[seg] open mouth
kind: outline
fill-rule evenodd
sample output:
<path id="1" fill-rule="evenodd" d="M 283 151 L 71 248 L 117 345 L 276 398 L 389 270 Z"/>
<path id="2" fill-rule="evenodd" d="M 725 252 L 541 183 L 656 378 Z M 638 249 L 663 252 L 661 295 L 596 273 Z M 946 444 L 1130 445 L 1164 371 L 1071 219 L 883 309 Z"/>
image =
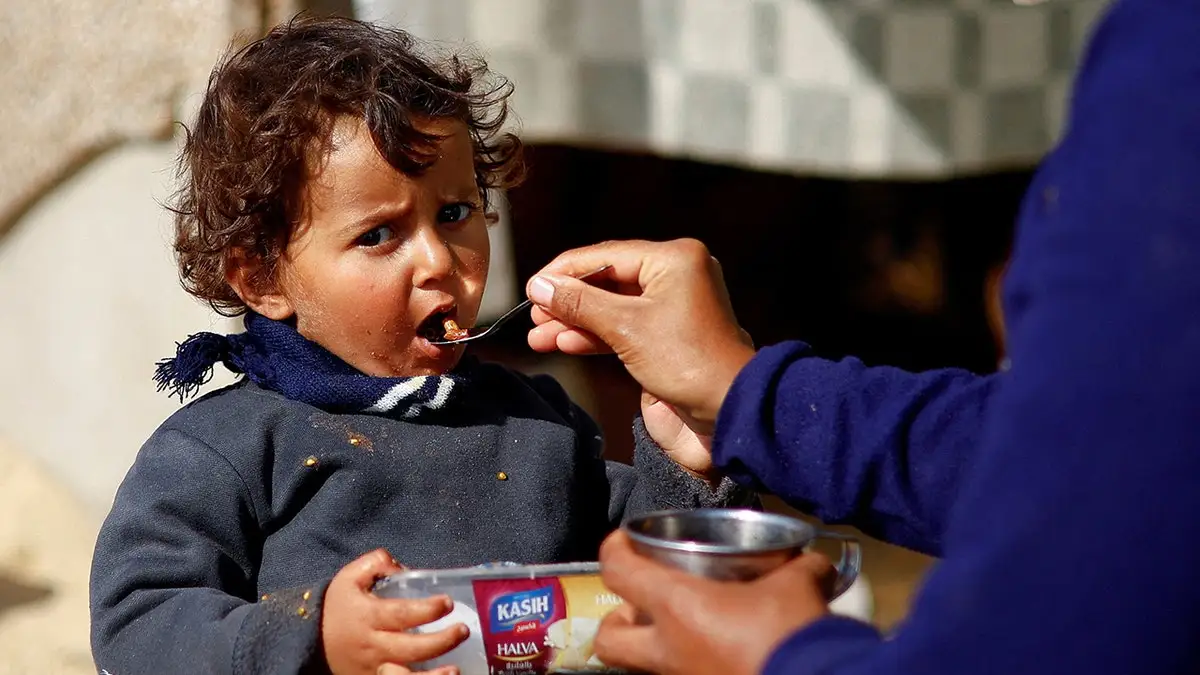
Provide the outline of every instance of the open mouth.
<path id="1" fill-rule="evenodd" d="M 447 322 L 451 322 L 451 327 L 456 326 L 452 322 L 454 321 L 456 310 L 456 306 L 451 306 L 438 310 L 422 321 L 418 328 L 417 333 L 419 336 L 431 341 L 443 341 L 449 339 L 447 336 Z"/>

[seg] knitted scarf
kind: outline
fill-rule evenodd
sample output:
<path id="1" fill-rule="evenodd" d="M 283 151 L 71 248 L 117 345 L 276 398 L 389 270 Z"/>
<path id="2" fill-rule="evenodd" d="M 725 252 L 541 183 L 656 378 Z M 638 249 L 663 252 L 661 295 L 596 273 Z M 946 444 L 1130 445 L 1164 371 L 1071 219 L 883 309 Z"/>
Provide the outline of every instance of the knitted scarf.
<path id="1" fill-rule="evenodd" d="M 167 390 L 182 401 L 195 394 L 200 387 L 211 379 L 213 367 L 219 362 L 235 373 L 243 374 L 254 383 L 291 399 L 306 403 L 330 412 L 349 413 L 371 413 L 409 419 L 443 408 L 463 381 L 462 371 L 468 363 L 466 359 L 454 373 L 438 376 L 396 377 L 373 377 L 361 373 L 319 345 L 301 336 L 295 326 L 250 312 L 245 317 L 246 332 L 227 336 L 202 331 L 177 344 L 176 356 L 158 362 L 154 378 L 160 391 Z"/>

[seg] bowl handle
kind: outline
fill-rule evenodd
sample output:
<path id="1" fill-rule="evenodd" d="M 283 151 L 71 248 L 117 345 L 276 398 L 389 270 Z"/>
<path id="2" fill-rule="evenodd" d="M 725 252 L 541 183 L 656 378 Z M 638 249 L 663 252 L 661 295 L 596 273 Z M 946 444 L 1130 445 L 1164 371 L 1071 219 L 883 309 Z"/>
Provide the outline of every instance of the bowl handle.
<path id="1" fill-rule="evenodd" d="M 838 576 L 830 600 L 836 599 L 848 590 L 856 580 L 860 572 L 862 558 L 860 540 L 855 536 L 831 531 L 819 530 L 816 538 L 840 541 L 842 550 L 841 557 L 836 566 Z"/>

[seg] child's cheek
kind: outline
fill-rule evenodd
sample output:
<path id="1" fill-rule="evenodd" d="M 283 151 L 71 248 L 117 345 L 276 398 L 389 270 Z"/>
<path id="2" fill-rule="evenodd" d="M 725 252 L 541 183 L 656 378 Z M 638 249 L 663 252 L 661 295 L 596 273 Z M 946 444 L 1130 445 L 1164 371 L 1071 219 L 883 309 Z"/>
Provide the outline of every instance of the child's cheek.
<path id="1" fill-rule="evenodd" d="M 472 304 L 476 304 L 481 301 L 488 276 L 489 266 L 489 257 L 486 252 L 481 253 L 473 252 L 463 260 L 468 269 L 464 275 L 464 288 L 468 297 L 472 298 Z"/>
<path id="2" fill-rule="evenodd" d="M 464 256 L 464 261 L 469 271 L 473 277 L 486 274 L 488 268 L 489 256 L 487 252 L 471 251 Z"/>
<path id="3" fill-rule="evenodd" d="M 464 243 L 461 249 L 462 262 L 474 272 L 481 270 L 486 273 L 490 259 L 490 235 L 486 223 L 482 222 L 468 226 Z"/>
<path id="4" fill-rule="evenodd" d="M 399 282 L 383 283 L 377 278 L 366 277 L 346 286 L 340 295 L 339 302 L 342 307 L 338 314 L 355 317 L 356 321 L 368 324 L 382 333 L 393 333 L 402 328 L 407 319 L 405 310 L 411 294 L 405 284 Z"/>

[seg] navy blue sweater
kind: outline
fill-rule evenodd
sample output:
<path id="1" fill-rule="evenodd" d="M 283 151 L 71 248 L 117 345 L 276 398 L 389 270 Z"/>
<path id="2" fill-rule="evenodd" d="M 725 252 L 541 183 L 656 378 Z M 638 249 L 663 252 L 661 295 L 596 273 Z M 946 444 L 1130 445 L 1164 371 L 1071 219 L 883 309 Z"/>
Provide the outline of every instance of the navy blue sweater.
<path id="1" fill-rule="evenodd" d="M 322 599 L 330 578 L 353 558 L 381 546 L 410 568 L 445 568 L 499 561 L 542 563 L 595 560 L 601 540 L 627 515 L 654 509 L 754 505 L 756 497 L 727 480 L 715 491 L 671 462 L 635 422 L 635 466 L 603 461 L 600 430 L 551 377 L 526 377 L 496 365 L 479 364 L 456 405 L 414 422 L 367 414 L 332 414 L 243 381 L 196 401 L 169 418 L 144 445 L 120 489 L 97 541 L 91 584 L 92 644 L 96 666 L 116 675 L 184 673 L 326 673 L 320 637 Z"/>
<path id="2" fill-rule="evenodd" d="M 912 373 L 808 358 L 804 344 L 787 344 L 764 350 L 740 376 L 718 420 L 715 459 L 743 482 L 765 487 L 829 520 L 850 522 L 896 543 L 943 556 L 917 597 L 908 620 L 885 642 L 871 627 L 842 618 L 825 618 L 787 639 L 764 668 L 766 675 L 892 673 L 952 674 L 1127 674 L 1200 672 L 1200 262 L 1200 165 L 1200 3 L 1195 0 L 1118 0 L 1095 33 L 1074 93 L 1068 133 L 1037 174 L 1023 205 L 1005 297 L 1011 371 L 982 379 L 960 372 Z"/>

